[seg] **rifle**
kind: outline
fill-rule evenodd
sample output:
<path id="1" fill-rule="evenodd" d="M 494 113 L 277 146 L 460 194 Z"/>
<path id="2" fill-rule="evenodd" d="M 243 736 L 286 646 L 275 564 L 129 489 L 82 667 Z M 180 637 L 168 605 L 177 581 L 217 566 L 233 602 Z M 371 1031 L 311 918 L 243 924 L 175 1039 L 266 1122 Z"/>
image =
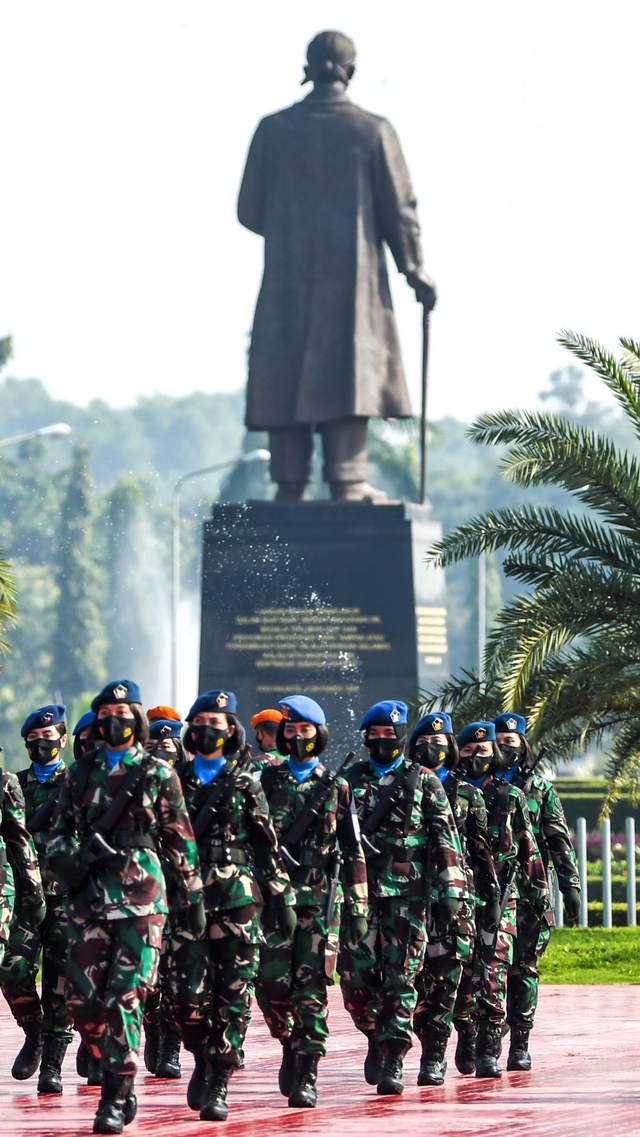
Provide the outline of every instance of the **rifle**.
<path id="1" fill-rule="evenodd" d="M 350 751 L 339 766 L 335 770 L 324 775 L 304 810 L 289 829 L 280 842 L 279 847 L 286 864 L 296 869 L 301 867 L 300 862 L 295 859 L 290 851 L 290 846 L 296 846 L 300 842 L 310 826 L 319 815 L 320 810 L 329 796 L 334 785 L 345 767 L 352 762 L 355 757 L 355 752 Z"/>
<path id="2" fill-rule="evenodd" d="M 457 800 L 458 790 L 467 773 L 471 763 L 478 753 L 481 747 L 476 746 L 470 755 L 466 756 L 464 759 L 460 759 L 456 768 L 450 771 L 444 783 L 444 788 L 452 808 L 453 809 Z"/>
<path id="3" fill-rule="evenodd" d="M 60 795 L 61 786 L 58 786 L 38 808 L 27 822 L 26 827 L 29 833 L 33 835 L 41 830 L 49 822 L 52 817 Z"/>
<path id="4" fill-rule="evenodd" d="M 197 844 L 203 836 L 209 827 L 217 809 L 223 799 L 233 788 L 234 782 L 251 755 L 251 746 L 243 746 L 239 753 L 238 758 L 228 761 L 226 767 L 215 780 L 213 789 L 193 822 L 193 832 Z"/>
<path id="5" fill-rule="evenodd" d="M 369 816 L 360 828 L 362 846 L 366 857 L 381 856 L 381 851 L 377 849 L 370 839 L 370 835 L 374 834 L 383 820 L 391 809 L 397 795 L 401 792 L 411 773 L 415 771 L 416 777 L 419 773 L 420 766 L 419 762 L 411 763 L 404 761 L 398 773 L 392 782 L 388 785 Z"/>
<path id="6" fill-rule="evenodd" d="M 543 747 L 528 767 L 520 767 L 511 780 L 514 784 L 524 792 L 525 796 L 527 796 L 531 788 L 534 773 L 537 767 L 546 756 L 548 752 L 548 748 Z"/>
<path id="7" fill-rule="evenodd" d="M 340 871 L 343 859 L 341 849 L 337 847 L 333 863 L 332 875 L 329 879 L 329 887 L 327 895 L 326 908 L 326 914 L 327 930 L 331 925 L 334 913 L 340 879 Z"/>

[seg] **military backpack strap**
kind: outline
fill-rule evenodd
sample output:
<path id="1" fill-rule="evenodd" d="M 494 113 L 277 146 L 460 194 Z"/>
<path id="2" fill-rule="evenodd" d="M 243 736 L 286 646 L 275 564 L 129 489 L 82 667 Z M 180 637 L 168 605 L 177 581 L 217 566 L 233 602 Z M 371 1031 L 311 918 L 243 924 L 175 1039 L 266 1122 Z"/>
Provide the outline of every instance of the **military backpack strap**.
<path id="1" fill-rule="evenodd" d="M 406 796 L 405 810 L 403 824 L 403 840 L 407 838 L 411 822 L 413 803 L 415 792 L 417 788 L 421 770 L 419 764 L 415 763 L 411 768 L 408 774 L 405 782 Z"/>
<path id="2" fill-rule="evenodd" d="M 94 765 L 98 755 L 98 750 L 94 749 L 83 756 L 78 762 L 75 783 L 74 803 L 77 809 L 81 809 L 83 801 L 89 782 Z"/>
<path id="3" fill-rule="evenodd" d="M 510 809 L 510 788 L 508 783 L 504 781 L 499 781 L 496 787 L 496 795 L 495 802 L 498 816 L 499 830 L 499 852 L 506 852 L 508 847 L 507 834 L 507 825 Z"/>
<path id="4" fill-rule="evenodd" d="M 281 766 L 277 765 L 272 765 L 265 768 L 262 772 L 260 780 L 265 794 L 268 800 L 274 791 L 276 783 L 278 779 Z"/>
<path id="5" fill-rule="evenodd" d="M 349 784 L 352 790 L 358 785 L 362 777 L 369 769 L 370 765 L 367 759 L 352 765 L 345 770 L 343 775 Z"/>
<path id="6" fill-rule="evenodd" d="M 28 780 L 29 768 L 25 768 L 17 772 L 16 777 L 19 782 L 22 789 L 24 790 Z"/>

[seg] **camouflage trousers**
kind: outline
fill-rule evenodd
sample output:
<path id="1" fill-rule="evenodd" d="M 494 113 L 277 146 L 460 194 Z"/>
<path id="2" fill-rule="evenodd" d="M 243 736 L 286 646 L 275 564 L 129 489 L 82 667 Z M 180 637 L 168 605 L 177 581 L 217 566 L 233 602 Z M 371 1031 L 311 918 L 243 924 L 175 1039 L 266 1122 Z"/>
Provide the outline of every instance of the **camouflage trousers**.
<path id="1" fill-rule="evenodd" d="M 148 992 L 156 983 L 164 919 L 161 914 L 110 920 L 75 917 L 69 913 L 69 950 L 66 995 L 69 1010 L 87 1048 L 93 1056 L 100 1059 L 102 1069 L 114 1074 L 134 1076 L 137 1070 L 143 1007 Z"/>
<path id="2" fill-rule="evenodd" d="M 347 927 L 343 930 L 338 961 L 341 990 L 345 1007 L 349 1012 L 356 1027 L 366 1035 L 374 1035 L 379 1043 L 400 1039 L 412 1044 L 412 1020 L 417 997 L 415 984 L 423 962 L 426 943 L 425 900 L 389 897 L 372 899 L 368 916 L 369 929 L 366 938 L 356 945 L 349 944 Z"/>
<path id="3" fill-rule="evenodd" d="M 494 947 L 492 933 L 479 931 L 476 937 L 472 958 L 464 965 L 456 999 L 453 1017 L 454 1025 L 459 1032 L 474 1032 L 478 1026 L 483 1024 L 491 1031 L 501 1031 L 506 1018 L 507 976 L 513 959 L 513 936 L 501 928 Z"/>
<path id="4" fill-rule="evenodd" d="M 512 1029 L 528 1032 L 533 1028 L 539 988 L 539 961 L 546 950 L 550 937 L 550 926 L 547 918 L 538 919 L 530 906 L 519 902 L 517 908 L 517 935 L 514 943 L 513 960 L 508 972 L 507 991 L 507 1021 Z"/>
<path id="5" fill-rule="evenodd" d="M 73 1036 L 71 1017 L 65 1001 L 65 981 L 67 969 L 68 929 L 66 914 L 60 906 L 60 897 L 48 896 L 47 901 L 47 914 L 42 924 L 35 929 L 21 920 L 17 913 L 12 920 L 8 942 L 0 970 L 0 987 L 16 1021 L 23 1027 L 37 1026 L 46 1034 L 59 1036 L 70 1042 Z M 42 963 L 42 987 L 40 996 L 36 985 L 40 959 Z"/>
<path id="6" fill-rule="evenodd" d="M 471 967 L 474 951 L 474 936 L 470 934 L 471 924 L 454 925 L 451 929 L 444 929 L 434 914 L 429 922 L 427 947 L 423 966 L 416 980 L 417 1001 L 413 1023 L 414 1031 L 424 1045 L 446 1043 L 450 1035 L 456 998 L 464 969 Z"/>
<path id="7" fill-rule="evenodd" d="M 6 945 L 9 939 L 14 909 L 15 895 L 15 890 L 13 884 L 6 880 L 4 888 L 0 892 L 0 964 L 2 963 L 5 951 Z M 8 864 L 6 870 L 8 876 L 12 878 L 12 872 L 11 868 Z"/>
<path id="8" fill-rule="evenodd" d="M 324 911 L 313 905 L 296 907 L 298 922 L 292 942 L 284 941 L 275 923 L 275 915 L 268 906 L 264 918 L 265 941 L 260 952 L 260 963 L 256 989 L 256 999 L 272 1036 L 279 1040 L 289 1038 L 294 1049 L 302 1054 L 321 1056 L 325 1054 L 328 1029 L 327 986 L 333 983 L 337 942 L 337 923 L 328 929 Z"/>
<path id="9" fill-rule="evenodd" d="M 175 960 L 171 948 L 174 927 L 177 919 L 176 914 L 170 914 L 167 918 L 163 930 L 157 981 L 149 991 L 144 1005 L 143 1020 L 145 1028 L 173 1022 L 172 992 L 175 988 Z"/>
<path id="10" fill-rule="evenodd" d="M 194 940 L 186 927 L 186 916 L 182 915 L 173 922 L 169 952 L 171 959 L 169 978 L 174 1017 L 182 1032 L 185 1048 L 194 1052 L 206 1048 L 210 1057 L 227 1066 L 239 1067 L 244 1038 L 250 1017 L 250 1003 L 253 986 L 258 970 L 261 935 L 258 907 L 253 903 L 239 907 L 208 914 L 207 933 L 203 940 Z"/>

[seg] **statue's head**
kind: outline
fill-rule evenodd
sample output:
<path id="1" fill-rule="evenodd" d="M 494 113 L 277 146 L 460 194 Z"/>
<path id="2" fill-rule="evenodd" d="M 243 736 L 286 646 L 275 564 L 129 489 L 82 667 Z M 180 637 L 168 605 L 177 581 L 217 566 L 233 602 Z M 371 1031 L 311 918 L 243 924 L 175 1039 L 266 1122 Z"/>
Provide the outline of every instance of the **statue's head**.
<path id="1" fill-rule="evenodd" d="M 346 86 L 355 72 L 356 49 L 352 40 L 341 32 L 329 30 L 318 34 L 309 44 L 307 50 L 307 64 L 304 69 L 305 73 L 303 84 L 310 81 L 316 84 L 341 82 Z"/>

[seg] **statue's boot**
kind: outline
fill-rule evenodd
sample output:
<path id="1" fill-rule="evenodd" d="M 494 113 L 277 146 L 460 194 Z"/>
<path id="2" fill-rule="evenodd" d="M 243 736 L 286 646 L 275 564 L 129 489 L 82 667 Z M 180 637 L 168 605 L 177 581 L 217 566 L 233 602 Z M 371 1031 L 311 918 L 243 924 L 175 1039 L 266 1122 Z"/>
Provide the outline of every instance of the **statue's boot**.
<path id="1" fill-rule="evenodd" d="M 331 499 L 337 502 L 370 502 L 376 504 L 388 501 L 388 495 L 365 481 L 353 482 L 342 482 L 332 481 L 330 485 Z"/>

